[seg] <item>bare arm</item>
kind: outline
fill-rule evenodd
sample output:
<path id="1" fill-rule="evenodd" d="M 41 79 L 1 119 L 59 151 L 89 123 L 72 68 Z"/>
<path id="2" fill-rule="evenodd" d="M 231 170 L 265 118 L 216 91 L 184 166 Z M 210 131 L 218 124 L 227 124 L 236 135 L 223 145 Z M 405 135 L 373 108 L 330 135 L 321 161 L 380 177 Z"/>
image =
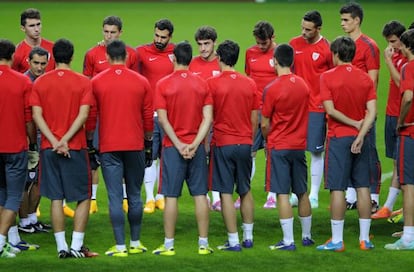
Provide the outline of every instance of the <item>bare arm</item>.
<path id="1" fill-rule="evenodd" d="M 198 130 L 198 132 L 195 138 L 192 143 L 188 146 L 186 151 L 188 158 L 191 158 L 196 151 L 197 151 L 198 147 L 202 141 L 207 136 L 210 129 L 210 127 L 212 123 L 213 109 L 212 105 L 205 105 L 203 108 L 203 118 Z"/>
<path id="2" fill-rule="evenodd" d="M 58 141 L 49 128 L 43 117 L 42 110 L 42 108 L 38 106 L 33 106 L 32 109 L 33 119 L 43 135 L 46 137 L 51 144 L 54 150 L 55 149 L 56 149 Z"/>
<path id="3" fill-rule="evenodd" d="M 261 129 L 263 137 L 265 140 L 266 142 L 267 140 L 267 138 L 269 130 L 269 118 L 265 117 L 262 114 L 261 121 Z"/>
<path id="4" fill-rule="evenodd" d="M 376 104 L 376 100 L 371 100 L 366 103 L 367 111 L 367 112 L 363 121 L 357 137 L 351 146 L 351 152 L 354 153 L 360 153 L 363 143 L 365 135 L 367 134 L 375 120 L 377 112 Z"/>
<path id="5" fill-rule="evenodd" d="M 345 115 L 341 112 L 335 109 L 335 107 L 332 101 L 333 100 L 325 100 L 324 102 L 323 100 L 323 105 L 327 114 L 332 118 L 333 118 L 338 121 L 349 126 L 355 127 L 356 129 L 360 130 L 361 126 L 363 120 L 354 120 Z"/>
<path id="6" fill-rule="evenodd" d="M 254 144 L 255 137 L 257 133 L 258 127 L 258 110 L 254 110 L 251 112 L 251 116 L 252 132 L 252 138 Z"/>
<path id="7" fill-rule="evenodd" d="M 375 70 L 377 69 L 373 70 L 369 70 L 368 73 L 369 76 L 372 80 L 374 84 L 374 89 L 377 90 L 378 82 L 378 80 L 379 70 Z"/>
<path id="8" fill-rule="evenodd" d="M 400 83 L 400 74 L 397 69 L 394 65 L 392 61 L 392 57 L 395 51 L 392 47 L 388 46 L 384 51 L 385 62 L 390 73 L 391 78 L 398 87 L 399 87 Z"/>
<path id="9" fill-rule="evenodd" d="M 161 126 L 166 134 L 170 139 L 179 152 L 180 154 L 184 155 L 184 149 L 185 149 L 187 145 L 181 142 L 178 138 L 168 119 L 167 111 L 164 109 L 159 109 L 157 110 L 158 118 L 159 122 Z"/>

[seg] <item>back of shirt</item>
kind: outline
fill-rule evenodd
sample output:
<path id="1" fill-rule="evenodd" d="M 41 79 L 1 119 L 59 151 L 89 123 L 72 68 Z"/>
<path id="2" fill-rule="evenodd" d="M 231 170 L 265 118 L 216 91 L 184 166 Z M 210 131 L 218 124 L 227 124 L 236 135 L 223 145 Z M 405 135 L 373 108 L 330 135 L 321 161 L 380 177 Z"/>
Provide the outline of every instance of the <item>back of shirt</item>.
<path id="1" fill-rule="evenodd" d="M 293 74 L 280 76 L 275 80 L 265 89 L 264 96 L 264 102 L 262 112 L 263 116 L 270 119 L 270 128 L 267 139 L 267 147 L 273 149 L 284 150 L 282 149 L 299 150 L 304 150 L 306 146 L 309 106 L 309 88 L 302 78 Z"/>
<path id="2" fill-rule="evenodd" d="M 366 105 L 368 101 L 376 99 L 376 93 L 374 87 L 373 82 L 367 73 L 350 64 L 346 64 L 337 66 L 321 75 L 321 97 L 322 101 L 330 100 L 333 102 L 335 109 L 341 112 L 348 117 L 358 121 L 364 119 L 366 114 Z M 347 125 L 340 122 L 335 119 L 328 116 L 328 136 L 334 137 L 357 136 L 359 132 L 356 128 Z"/>
<path id="3" fill-rule="evenodd" d="M 203 107 L 207 105 L 212 105 L 211 93 L 208 90 L 207 83 L 201 78 L 193 74 L 187 70 L 176 70 L 170 75 L 159 81 L 156 87 L 155 108 L 157 110 L 162 109 L 167 111 L 168 119 L 178 138 L 184 143 L 191 144 L 198 132 L 203 116 Z M 166 134 L 163 140 L 163 146 L 168 147 L 174 145 Z"/>
<path id="4" fill-rule="evenodd" d="M 79 113 L 80 106 L 87 105 L 91 106 L 96 104 L 92 94 L 92 86 L 90 80 L 86 77 L 73 71 L 65 69 L 56 69 L 41 76 L 35 81 L 31 98 L 31 106 L 38 106 L 42 108 L 43 117 L 51 131 L 57 139 L 61 139 L 71 126 Z M 86 148 L 85 128 L 83 126 L 72 138 L 69 142 L 70 149 L 77 150 Z M 41 149 L 52 148 L 50 142 L 42 135 Z"/>
<path id="5" fill-rule="evenodd" d="M 214 120 L 213 125 L 213 136 L 212 143 L 217 146 L 240 144 L 252 144 L 253 135 L 252 129 L 251 116 L 252 110 L 259 110 L 259 100 L 257 96 L 257 89 L 256 85 L 252 79 L 237 72 L 229 71 L 224 71 L 217 77 L 209 78 L 207 82 L 212 95 L 213 101 Z"/>
<path id="6" fill-rule="evenodd" d="M 153 95 L 148 82 L 144 77 L 136 72 L 130 70 L 123 65 L 113 65 L 113 66 L 97 75 L 92 81 L 93 92 L 97 102 L 99 121 L 100 122 L 99 129 L 99 148 L 101 152 L 122 151 L 130 151 L 143 150 L 144 146 L 144 131 L 153 131 L 153 112 L 152 97 Z"/>
<path id="7" fill-rule="evenodd" d="M 29 104 L 29 99 L 32 86 L 30 79 L 28 77 L 13 70 L 8 65 L 0 65 L 0 148 L 0 153 L 17 153 L 27 149 L 27 145 L 26 122 L 31 121 L 31 112 Z"/>

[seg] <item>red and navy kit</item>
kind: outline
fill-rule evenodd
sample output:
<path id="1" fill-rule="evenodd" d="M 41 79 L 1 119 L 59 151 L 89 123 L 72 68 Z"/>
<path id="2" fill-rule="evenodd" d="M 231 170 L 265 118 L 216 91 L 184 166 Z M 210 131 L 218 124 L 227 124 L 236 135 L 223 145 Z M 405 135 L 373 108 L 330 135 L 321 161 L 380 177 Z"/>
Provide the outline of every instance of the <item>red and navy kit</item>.
<path id="1" fill-rule="evenodd" d="M 42 108 L 43 117 L 51 131 L 57 139 L 61 139 L 65 134 L 73 123 L 79 112 L 80 106 L 85 105 L 94 105 L 95 101 L 92 92 L 92 86 L 90 80 L 86 77 L 73 71 L 66 69 L 56 69 L 37 78 L 34 84 L 30 102 L 31 106 L 38 106 Z M 86 149 L 86 140 L 85 129 L 83 126 L 71 139 L 68 144 L 70 149 L 77 150 Z M 52 148 L 51 143 L 42 134 L 41 149 Z M 64 103 L 59 102 L 64 101 Z"/>
<path id="2" fill-rule="evenodd" d="M 309 111 L 314 112 L 325 112 L 320 97 L 320 75 L 324 72 L 332 68 L 333 68 L 332 54 L 330 50 L 330 46 L 328 41 L 322 37 L 316 42 L 310 45 L 302 36 L 294 37 L 290 42 L 290 44 L 294 49 L 295 53 L 294 58 L 294 63 L 292 71 L 303 78 L 306 82 L 310 90 L 309 107 Z"/>
<path id="3" fill-rule="evenodd" d="M 32 87 L 32 83 L 28 77 L 13 70 L 7 65 L 0 65 L 0 80 L 1 84 L 0 89 L 0 114 L 1 118 L 0 127 L 0 153 L 18 153 L 27 150 L 28 145 L 26 129 L 26 122 L 32 121 L 31 110 L 29 104 L 29 100 Z"/>
<path id="4" fill-rule="evenodd" d="M 24 40 L 23 39 L 16 47 L 12 67 L 15 70 L 21 73 L 25 72 L 30 68 L 28 60 L 29 56 L 30 53 L 33 48 Z M 47 72 L 53 70 L 55 67 L 55 61 L 53 55 L 53 47 L 54 43 L 52 42 L 42 38 L 41 40 L 40 47 L 41 47 L 49 52 L 49 57 L 48 64 L 45 71 Z"/>
<path id="5" fill-rule="evenodd" d="M 86 54 L 84 59 L 83 74 L 89 77 L 93 77 L 99 73 L 110 67 L 106 55 L 106 45 L 99 45 L 90 49 Z M 138 68 L 136 51 L 131 47 L 127 46 L 126 48 L 127 52 L 126 67 L 132 70 L 137 71 Z"/>
<path id="6" fill-rule="evenodd" d="M 280 76 L 267 87 L 264 94 L 264 102 L 262 110 L 262 115 L 270 119 L 270 128 L 267 139 L 267 148 L 280 150 L 284 149 L 295 150 L 305 150 L 306 146 L 307 130 L 309 107 L 309 89 L 305 81 L 300 77 L 294 74 Z"/>
<path id="7" fill-rule="evenodd" d="M 100 138 L 99 145 L 100 152 L 125 151 L 144 150 L 144 131 L 153 131 L 153 109 L 152 100 L 153 94 L 147 79 L 141 75 L 129 69 L 124 65 L 114 65 L 102 72 L 92 79 L 93 92 L 97 103 L 99 122 L 99 134 Z"/>
<path id="8" fill-rule="evenodd" d="M 366 110 L 366 104 L 368 101 L 376 99 L 376 92 L 374 88 L 373 82 L 367 73 L 350 64 L 343 64 L 345 65 L 340 65 L 326 72 L 321 75 L 321 97 L 322 101 L 330 100 L 333 102 L 335 109 L 341 112 L 348 117 L 354 120 L 361 120 L 365 118 Z M 334 137 L 357 136 L 359 132 L 358 129 L 339 122 L 333 118 L 328 118 L 328 137 Z M 352 84 L 349 84 L 350 79 L 352 79 Z"/>

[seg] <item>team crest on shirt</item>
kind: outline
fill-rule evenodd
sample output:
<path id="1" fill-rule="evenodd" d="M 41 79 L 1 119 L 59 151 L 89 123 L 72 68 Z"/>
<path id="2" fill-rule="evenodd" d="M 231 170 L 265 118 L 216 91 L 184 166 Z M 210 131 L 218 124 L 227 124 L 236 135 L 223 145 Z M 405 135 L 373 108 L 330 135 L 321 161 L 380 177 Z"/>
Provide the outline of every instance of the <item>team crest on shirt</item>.
<path id="1" fill-rule="evenodd" d="M 181 77 L 186 78 L 187 77 L 187 73 L 181 73 Z"/>
<path id="2" fill-rule="evenodd" d="M 296 80 L 295 77 L 290 77 L 290 81 L 293 83 L 295 83 Z"/>
<path id="3" fill-rule="evenodd" d="M 174 58 L 174 54 L 168 54 L 168 56 L 171 62 L 173 62 Z"/>
<path id="4" fill-rule="evenodd" d="M 236 74 L 232 74 L 229 76 L 233 79 L 236 79 L 237 77 L 237 75 Z"/>
<path id="5" fill-rule="evenodd" d="M 220 71 L 216 70 L 213 70 L 212 72 L 212 76 L 216 76 L 220 74 Z"/>
<path id="6" fill-rule="evenodd" d="M 64 74 L 64 72 L 63 71 L 59 71 L 58 74 L 58 76 L 62 77 Z"/>
<path id="7" fill-rule="evenodd" d="M 0 77 L 3 73 L 2 70 L 1 72 L 0 70 Z"/>
<path id="8" fill-rule="evenodd" d="M 274 61 L 272 57 L 270 60 L 269 58 L 269 65 L 272 67 L 274 67 Z"/>
<path id="9" fill-rule="evenodd" d="M 320 54 L 316 52 L 313 52 L 312 55 L 312 59 L 315 61 L 319 58 Z"/>
<path id="10" fill-rule="evenodd" d="M 116 69 L 115 72 L 118 76 L 119 75 L 122 73 L 122 70 L 120 69 Z"/>
<path id="11" fill-rule="evenodd" d="M 346 69 L 349 73 L 350 72 L 352 71 L 352 67 L 348 67 L 350 66 L 346 67 Z"/>

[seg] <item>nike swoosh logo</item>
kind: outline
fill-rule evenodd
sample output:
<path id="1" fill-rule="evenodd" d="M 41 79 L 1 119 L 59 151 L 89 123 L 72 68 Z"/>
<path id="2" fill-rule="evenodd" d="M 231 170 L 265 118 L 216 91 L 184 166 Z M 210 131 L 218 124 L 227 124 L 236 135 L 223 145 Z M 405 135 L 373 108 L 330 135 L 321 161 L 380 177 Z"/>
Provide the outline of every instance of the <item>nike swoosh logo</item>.
<path id="1" fill-rule="evenodd" d="M 202 73 L 200 72 L 193 72 L 194 75 L 200 75 Z"/>
<path id="2" fill-rule="evenodd" d="M 100 64 L 102 64 L 108 61 L 105 60 L 99 60 L 98 63 Z"/>
<path id="3" fill-rule="evenodd" d="M 151 57 L 150 56 L 149 61 L 153 61 L 157 59 L 157 57 Z"/>
<path id="4" fill-rule="evenodd" d="M 324 146 L 322 144 L 321 146 L 317 146 L 316 149 L 318 150 L 323 148 Z"/>
<path id="5" fill-rule="evenodd" d="M 295 51 L 296 54 L 302 54 L 304 52 L 302 51 Z"/>
<path id="6" fill-rule="evenodd" d="M 254 62 L 258 61 L 256 60 L 258 59 L 252 59 L 249 61 Z"/>

